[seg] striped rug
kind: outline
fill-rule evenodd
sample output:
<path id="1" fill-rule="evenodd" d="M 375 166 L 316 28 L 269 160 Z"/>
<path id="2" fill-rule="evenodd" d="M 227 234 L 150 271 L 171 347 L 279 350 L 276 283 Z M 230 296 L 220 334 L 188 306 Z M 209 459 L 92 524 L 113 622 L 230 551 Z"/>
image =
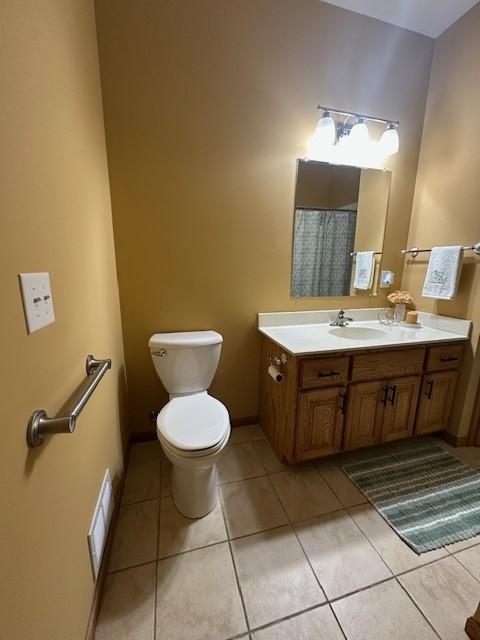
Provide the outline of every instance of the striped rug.
<path id="1" fill-rule="evenodd" d="M 480 533 L 480 473 L 463 463 L 440 447 L 432 445 L 363 459 L 345 465 L 341 468 L 364 494 L 388 523 L 408 545 L 418 553 L 429 551 L 451 543 L 470 538 Z"/>

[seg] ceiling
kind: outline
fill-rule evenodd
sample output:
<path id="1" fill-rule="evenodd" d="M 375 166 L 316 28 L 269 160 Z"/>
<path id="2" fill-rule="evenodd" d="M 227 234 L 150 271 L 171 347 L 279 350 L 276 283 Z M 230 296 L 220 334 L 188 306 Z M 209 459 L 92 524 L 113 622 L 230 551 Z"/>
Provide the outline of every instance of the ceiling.
<path id="1" fill-rule="evenodd" d="M 435 38 L 442 33 L 478 2 L 478 0 L 324 0 L 328 3 L 401 27 Z"/>

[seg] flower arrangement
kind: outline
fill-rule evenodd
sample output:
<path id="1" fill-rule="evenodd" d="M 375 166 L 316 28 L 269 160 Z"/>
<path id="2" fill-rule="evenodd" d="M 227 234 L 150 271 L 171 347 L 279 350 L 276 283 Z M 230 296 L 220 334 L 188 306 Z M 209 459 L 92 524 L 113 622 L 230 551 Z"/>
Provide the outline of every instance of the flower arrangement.
<path id="1" fill-rule="evenodd" d="M 395 312 L 396 320 L 400 322 L 405 319 L 406 309 L 406 305 L 413 303 L 413 299 L 411 295 L 407 291 L 403 290 L 398 290 L 391 293 L 387 296 L 387 300 L 395 305 Z"/>
<path id="2" fill-rule="evenodd" d="M 393 304 L 402 304 L 406 305 L 412 303 L 413 303 L 413 299 L 411 295 L 406 291 L 399 290 L 389 294 L 386 299 Z"/>

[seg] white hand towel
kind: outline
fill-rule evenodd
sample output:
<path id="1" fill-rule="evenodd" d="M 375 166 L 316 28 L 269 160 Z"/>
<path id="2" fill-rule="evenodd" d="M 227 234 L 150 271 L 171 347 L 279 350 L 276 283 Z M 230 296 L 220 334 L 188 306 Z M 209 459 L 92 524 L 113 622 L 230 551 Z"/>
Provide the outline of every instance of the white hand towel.
<path id="1" fill-rule="evenodd" d="M 375 268 L 375 260 L 373 251 L 365 251 L 363 252 L 357 252 L 356 257 L 355 269 L 354 288 L 363 290 L 367 290 L 372 287 Z"/>
<path id="2" fill-rule="evenodd" d="M 431 255 L 428 266 L 422 294 L 423 297 L 446 300 L 450 300 L 454 299 L 457 292 L 463 261 L 463 250 L 461 246 L 432 247 Z"/>

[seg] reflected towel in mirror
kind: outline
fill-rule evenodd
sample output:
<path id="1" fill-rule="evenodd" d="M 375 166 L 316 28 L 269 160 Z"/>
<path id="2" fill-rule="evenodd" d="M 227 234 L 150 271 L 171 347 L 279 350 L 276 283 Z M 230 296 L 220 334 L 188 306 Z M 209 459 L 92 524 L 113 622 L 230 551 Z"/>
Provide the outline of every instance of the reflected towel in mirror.
<path id="1" fill-rule="evenodd" d="M 358 289 L 367 290 L 372 288 L 375 268 L 375 260 L 373 251 L 361 251 L 356 254 L 355 272 L 354 283 L 354 288 Z"/>

